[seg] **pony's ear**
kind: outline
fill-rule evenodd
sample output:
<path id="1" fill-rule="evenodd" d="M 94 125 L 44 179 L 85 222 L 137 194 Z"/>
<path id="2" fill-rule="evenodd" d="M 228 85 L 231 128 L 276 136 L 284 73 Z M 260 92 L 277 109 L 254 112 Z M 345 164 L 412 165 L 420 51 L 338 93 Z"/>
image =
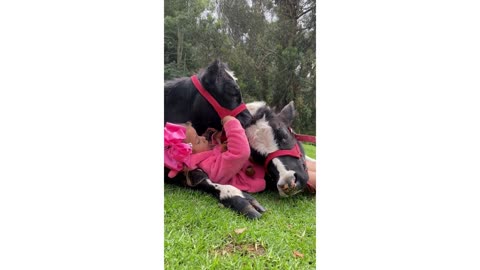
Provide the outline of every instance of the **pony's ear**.
<path id="1" fill-rule="evenodd" d="M 280 112 L 279 115 L 285 123 L 289 126 L 291 126 L 296 115 L 296 113 L 293 100 L 291 102 L 286 105 Z"/>
<path id="2" fill-rule="evenodd" d="M 217 59 L 207 67 L 204 79 L 205 79 L 205 82 L 209 84 L 213 84 L 215 81 L 217 77 L 218 73 L 220 69 L 220 61 Z"/>

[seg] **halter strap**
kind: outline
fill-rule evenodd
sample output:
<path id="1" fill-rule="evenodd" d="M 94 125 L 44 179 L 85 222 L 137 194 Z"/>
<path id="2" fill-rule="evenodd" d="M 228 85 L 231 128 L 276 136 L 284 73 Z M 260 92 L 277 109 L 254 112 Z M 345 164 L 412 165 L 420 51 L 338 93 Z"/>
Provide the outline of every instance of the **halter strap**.
<path id="1" fill-rule="evenodd" d="M 290 127 L 289 130 L 294 136 L 298 141 L 314 143 L 316 143 L 316 137 L 311 135 L 299 134 L 295 133 Z"/>
<path id="2" fill-rule="evenodd" d="M 316 143 L 316 137 L 311 135 L 295 134 L 294 133 L 295 138 L 299 141 L 305 142 Z"/>
<path id="3" fill-rule="evenodd" d="M 292 149 L 284 150 L 278 150 L 273 152 L 268 155 L 265 161 L 264 166 L 265 170 L 266 170 L 269 163 L 272 159 L 281 156 L 290 156 L 294 157 L 299 158 L 302 156 L 298 143 L 295 143 L 294 147 L 290 148 Z"/>
<path id="4" fill-rule="evenodd" d="M 202 85 L 198 79 L 197 75 L 192 75 L 191 79 L 194 85 L 199 92 L 213 107 L 217 113 L 220 117 L 222 119 L 226 116 L 230 115 L 231 116 L 236 117 L 238 114 L 246 109 L 246 105 L 242 102 L 239 106 L 232 110 L 227 109 L 221 106 L 215 99 Z"/>

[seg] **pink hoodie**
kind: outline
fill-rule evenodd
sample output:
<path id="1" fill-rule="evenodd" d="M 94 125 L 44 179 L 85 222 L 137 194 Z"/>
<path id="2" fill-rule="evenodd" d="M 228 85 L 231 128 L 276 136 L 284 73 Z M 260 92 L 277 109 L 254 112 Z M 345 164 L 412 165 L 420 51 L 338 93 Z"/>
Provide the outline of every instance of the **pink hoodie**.
<path id="1" fill-rule="evenodd" d="M 227 151 L 221 152 L 222 145 L 216 146 L 211 150 L 191 155 L 190 162 L 190 167 L 197 166 L 206 172 L 212 182 L 222 184 L 228 184 L 236 187 L 243 191 L 252 192 L 259 192 L 264 190 L 266 184 L 264 178 L 264 168 L 249 161 L 250 153 L 250 148 L 246 137 L 245 132 L 240 123 L 236 118 L 225 123 L 224 128 L 227 139 Z M 251 177 L 246 174 L 246 169 L 251 165 L 255 172 Z"/>

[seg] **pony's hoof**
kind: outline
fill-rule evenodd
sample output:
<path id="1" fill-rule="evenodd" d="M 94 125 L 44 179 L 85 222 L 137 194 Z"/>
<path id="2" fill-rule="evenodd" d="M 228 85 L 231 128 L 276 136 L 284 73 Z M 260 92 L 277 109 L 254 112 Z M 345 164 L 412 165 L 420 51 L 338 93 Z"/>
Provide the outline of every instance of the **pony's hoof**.
<path id="1" fill-rule="evenodd" d="M 235 196 L 227 198 L 222 199 L 221 202 L 224 205 L 245 216 L 250 219 L 257 219 L 261 217 L 262 213 L 266 211 L 266 209 L 258 203 L 258 201 L 254 199 L 251 195 L 243 191 L 241 196 Z"/>
<path id="2" fill-rule="evenodd" d="M 252 205 L 248 205 L 246 208 L 241 211 L 247 218 L 252 219 L 258 219 L 263 215 L 257 211 Z"/>
<path id="3" fill-rule="evenodd" d="M 244 197 L 248 200 L 251 206 L 260 213 L 264 213 L 266 210 L 255 198 L 248 193 L 244 192 L 242 192 Z"/>

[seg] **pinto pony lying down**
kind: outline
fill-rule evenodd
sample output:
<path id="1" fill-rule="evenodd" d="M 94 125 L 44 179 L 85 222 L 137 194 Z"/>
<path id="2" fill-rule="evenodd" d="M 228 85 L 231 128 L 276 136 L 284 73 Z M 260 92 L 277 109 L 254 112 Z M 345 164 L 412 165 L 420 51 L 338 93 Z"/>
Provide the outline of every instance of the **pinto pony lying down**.
<path id="1" fill-rule="evenodd" d="M 292 196 L 302 191 L 306 186 L 309 177 L 307 169 L 306 158 L 302 144 L 297 140 L 291 126 L 296 114 L 293 101 L 288 104 L 277 114 L 263 102 L 253 102 L 247 104 L 247 108 L 252 115 L 252 120 L 246 129 L 247 136 L 251 149 L 251 156 L 255 162 L 264 166 L 268 183 L 274 184 L 280 196 L 285 197 Z"/>
<path id="2" fill-rule="evenodd" d="M 254 102 L 247 105 L 243 104 L 239 87 L 233 74 L 224 63 L 217 60 L 194 76 L 176 79 L 165 83 L 165 122 L 180 123 L 191 121 L 194 128 L 201 134 L 209 128 L 221 129 L 220 119 L 227 115 L 235 116 L 245 129 L 251 147 L 252 159 L 263 166 L 269 183 L 274 183 L 281 197 L 291 196 L 303 190 L 308 179 L 306 168 L 304 151 L 302 145 L 296 140 L 290 127 L 295 115 L 293 102 L 287 105 L 277 114 L 263 102 Z M 166 182 L 182 185 L 207 192 L 214 196 L 224 205 L 250 218 L 259 218 L 265 210 L 251 195 L 233 186 L 213 183 L 202 170 L 197 169 L 189 171 L 187 175 L 179 174 L 171 180 L 165 175 Z"/>

